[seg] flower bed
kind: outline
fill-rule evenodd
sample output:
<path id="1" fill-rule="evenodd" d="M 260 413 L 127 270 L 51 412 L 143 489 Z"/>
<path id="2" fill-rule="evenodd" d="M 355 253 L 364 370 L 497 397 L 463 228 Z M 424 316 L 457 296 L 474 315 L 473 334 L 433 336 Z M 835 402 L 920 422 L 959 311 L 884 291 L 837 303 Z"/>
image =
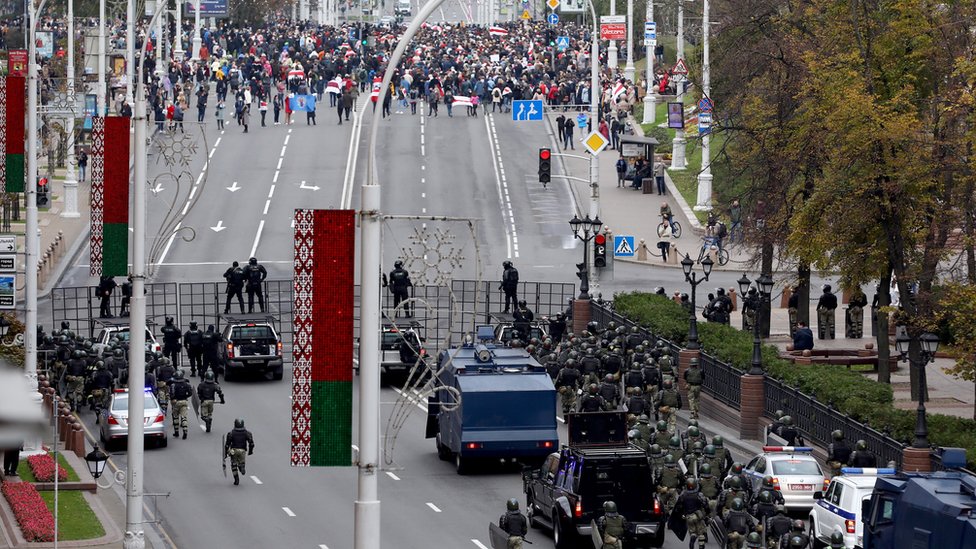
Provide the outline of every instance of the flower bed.
<path id="1" fill-rule="evenodd" d="M 26 459 L 36 481 L 41 482 L 54 482 L 55 462 L 53 458 L 50 454 L 46 453 L 30 456 Z M 65 468 L 57 465 L 58 480 L 63 482 L 68 480 L 68 474 Z"/>
<path id="2" fill-rule="evenodd" d="M 31 483 L 23 482 L 4 482 L 0 489 L 11 507 L 25 539 L 29 542 L 49 542 L 54 541 L 54 517 L 39 493 Z"/>

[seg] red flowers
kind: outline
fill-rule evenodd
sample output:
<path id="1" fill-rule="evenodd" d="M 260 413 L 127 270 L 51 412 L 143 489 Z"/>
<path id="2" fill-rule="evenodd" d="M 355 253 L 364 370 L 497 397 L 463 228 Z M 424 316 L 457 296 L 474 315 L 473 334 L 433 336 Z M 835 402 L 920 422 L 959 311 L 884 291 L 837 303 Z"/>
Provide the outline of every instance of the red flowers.
<path id="1" fill-rule="evenodd" d="M 25 539 L 29 542 L 50 542 L 54 540 L 54 519 L 53 515 L 32 483 L 24 482 L 4 482 L 0 490 L 12 508 Z"/>
<path id="2" fill-rule="evenodd" d="M 54 482 L 55 461 L 51 455 L 45 453 L 31 456 L 27 458 L 28 463 L 35 478 L 39 482 Z M 68 476 L 66 471 L 63 467 L 57 466 L 58 480 L 62 482 L 67 481 Z"/>

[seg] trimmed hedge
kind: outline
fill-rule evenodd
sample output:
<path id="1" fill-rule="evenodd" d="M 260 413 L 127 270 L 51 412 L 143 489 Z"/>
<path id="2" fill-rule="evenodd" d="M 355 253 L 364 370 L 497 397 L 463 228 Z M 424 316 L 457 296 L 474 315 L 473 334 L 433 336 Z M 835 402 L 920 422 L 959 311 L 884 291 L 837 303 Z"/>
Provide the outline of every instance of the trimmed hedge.
<path id="1" fill-rule="evenodd" d="M 914 439 L 915 411 L 900 410 L 893 407 L 893 394 L 890 385 L 879 383 L 841 366 L 821 365 L 798 365 L 779 357 L 779 350 L 770 344 L 762 347 L 763 365 L 768 375 L 808 394 L 827 404 L 832 403 L 839 411 L 881 431 L 890 433 L 893 438 L 908 443 Z M 686 343 L 689 321 L 688 314 L 682 307 L 665 296 L 639 292 L 615 294 L 613 307 L 620 314 L 636 322 L 658 336 L 682 345 Z M 698 325 L 700 347 L 709 354 L 739 369 L 748 370 L 751 364 L 753 347 L 753 335 L 723 324 L 700 321 Z M 929 440 L 936 446 L 966 448 L 969 464 L 976 464 L 976 421 L 939 414 L 928 414 Z"/>

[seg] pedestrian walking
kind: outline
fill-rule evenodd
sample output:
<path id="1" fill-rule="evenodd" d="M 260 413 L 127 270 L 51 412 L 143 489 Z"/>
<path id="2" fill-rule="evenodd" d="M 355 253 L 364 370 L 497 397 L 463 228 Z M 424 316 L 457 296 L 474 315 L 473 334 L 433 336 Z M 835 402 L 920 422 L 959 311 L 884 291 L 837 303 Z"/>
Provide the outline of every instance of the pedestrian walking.
<path id="1" fill-rule="evenodd" d="M 665 173 L 665 167 L 663 162 L 658 161 L 654 163 L 654 175 L 657 188 L 658 195 L 662 196 L 666 194 Z"/>
<path id="2" fill-rule="evenodd" d="M 217 122 L 217 128 L 222 131 L 224 128 L 224 123 L 226 107 L 225 102 L 221 100 L 217 104 L 215 110 L 215 115 Z"/>
<path id="3" fill-rule="evenodd" d="M 315 114 L 315 101 L 309 101 L 306 105 L 306 119 L 307 125 L 316 125 Z"/>
<path id="4" fill-rule="evenodd" d="M 183 369 L 177 369 L 174 375 L 172 382 L 169 386 L 169 397 L 172 407 L 172 415 L 171 419 L 174 431 L 174 438 L 178 438 L 182 428 L 182 438 L 186 439 L 188 435 L 188 423 L 187 412 L 189 405 L 189 400 L 193 394 L 193 389 L 185 375 Z"/>
<path id="5" fill-rule="evenodd" d="M 266 127 L 266 116 L 268 108 L 268 104 L 265 100 L 261 99 L 259 102 L 259 111 L 261 119 L 261 127 Z M 313 118 L 314 120 L 314 113 Z"/>
<path id="6" fill-rule="evenodd" d="M 250 105 L 245 105 L 241 111 L 240 118 L 240 123 L 244 128 L 242 133 L 248 133 L 249 117 L 250 109 Z"/>
<path id="7" fill-rule="evenodd" d="M 275 94 L 272 103 L 273 103 L 274 125 L 280 125 L 280 115 L 282 108 L 282 96 L 279 94 Z"/>
<path id="8" fill-rule="evenodd" d="M 86 151 L 82 149 L 77 157 L 77 163 L 79 170 L 79 176 L 80 174 L 79 182 L 84 183 L 86 179 L 86 175 L 88 163 L 88 155 Z"/>

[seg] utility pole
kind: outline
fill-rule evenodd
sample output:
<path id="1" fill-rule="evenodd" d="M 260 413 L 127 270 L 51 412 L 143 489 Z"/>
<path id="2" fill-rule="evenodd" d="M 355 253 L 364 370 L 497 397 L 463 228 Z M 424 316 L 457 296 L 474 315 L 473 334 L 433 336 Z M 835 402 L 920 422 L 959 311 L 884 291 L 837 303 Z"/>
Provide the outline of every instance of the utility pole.
<path id="1" fill-rule="evenodd" d="M 98 77 L 97 84 L 97 99 L 96 103 L 98 116 L 105 116 L 107 112 L 106 61 L 107 53 L 106 48 L 105 25 L 105 0 L 99 0 L 99 19 L 97 35 L 98 45 L 97 50 L 99 54 L 97 64 Z"/>
<path id="2" fill-rule="evenodd" d="M 158 75 L 164 74 L 165 70 L 163 66 L 163 51 L 165 47 L 166 40 L 163 30 L 163 18 L 158 15 L 164 11 L 166 4 L 166 0 L 156 0 L 154 17 L 156 32 L 156 46 L 155 50 L 156 62 L 156 67 L 154 72 Z M 154 27 L 150 24 L 148 28 Z"/>
<path id="3" fill-rule="evenodd" d="M 127 5 L 126 38 L 126 85 L 125 89 L 126 99 L 129 105 L 132 105 L 134 100 L 133 93 L 134 80 L 136 77 L 134 67 L 135 34 L 134 33 L 135 7 L 135 0 L 128 0 Z M 100 0 L 100 8 L 102 16 L 101 21 L 104 21 L 104 4 L 105 0 Z"/>
<path id="4" fill-rule="evenodd" d="M 712 209 L 712 182 L 713 178 L 710 167 L 710 128 L 702 136 L 702 151 L 701 170 L 698 176 L 697 203 L 694 209 L 698 211 L 708 211 Z M 704 98 L 710 98 L 710 76 L 709 47 L 710 23 L 709 0 L 703 0 L 703 44 L 702 77 L 702 94 Z M 699 113 L 700 117 L 706 113 Z"/>
<path id="5" fill-rule="evenodd" d="M 654 48 L 656 44 L 649 40 L 645 40 L 646 66 L 646 83 L 647 87 L 644 99 L 644 108 L 642 124 L 650 124 L 655 121 L 656 111 L 656 97 L 654 94 Z M 654 13 L 652 0 L 646 0 L 646 22 L 654 22 Z"/>
<path id="6" fill-rule="evenodd" d="M 610 39 L 608 47 L 608 63 L 611 73 L 618 67 L 618 50 L 616 41 Z M 610 0 L 610 16 L 616 16 L 616 0 Z"/>
<path id="7" fill-rule="evenodd" d="M 634 0 L 627 0 L 627 30 L 628 34 L 627 45 L 627 58 L 624 73 L 625 79 L 634 82 L 635 72 L 635 68 L 633 60 L 634 50 L 633 45 L 634 39 L 633 18 L 633 4 Z M 649 4 L 651 0 L 647 0 Z"/>
<path id="8" fill-rule="evenodd" d="M 77 101 L 75 90 L 75 65 L 74 60 L 75 38 L 73 15 L 73 0 L 67 0 L 67 23 L 68 41 L 66 86 L 70 109 L 66 124 L 68 137 L 67 160 L 66 158 L 67 170 L 64 183 L 65 197 L 65 207 L 60 215 L 64 218 L 77 218 L 81 216 L 78 210 L 78 184 L 75 166 L 75 108 Z"/>
<path id="9" fill-rule="evenodd" d="M 672 142 L 672 157 L 671 170 L 684 170 L 686 167 L 686 141 L 683 127 L 677 130 Z M 684 57 L 683 0 L 678 0 L 678 30 L 676 47 L 678 61 L 682 61 Z M 683 109 L 685 94 L 684 92 L 686 75 L 681 75 L 682 81 L 676 83 L 678 93 L 677 98 Z M 682 111 L 682 121 L 685 115 Z"/>

